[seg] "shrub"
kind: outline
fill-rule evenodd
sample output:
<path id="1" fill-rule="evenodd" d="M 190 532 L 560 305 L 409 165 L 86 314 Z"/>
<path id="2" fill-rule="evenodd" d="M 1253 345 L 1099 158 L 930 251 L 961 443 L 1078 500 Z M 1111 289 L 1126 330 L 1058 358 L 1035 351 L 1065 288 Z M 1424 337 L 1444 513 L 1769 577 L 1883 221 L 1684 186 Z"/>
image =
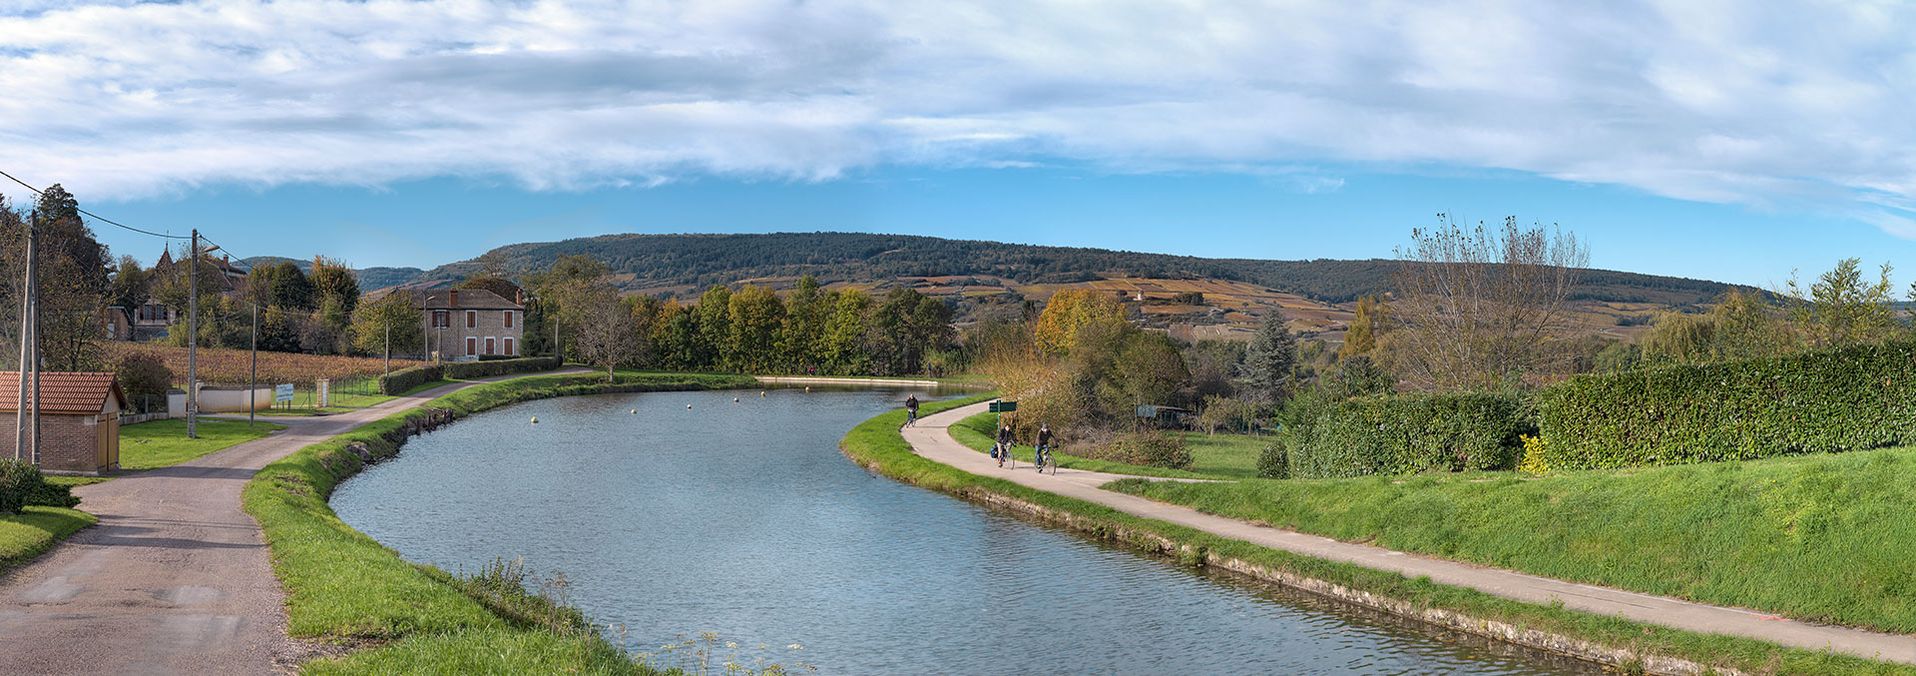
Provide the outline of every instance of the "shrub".
<path id="1" fill-rule="evenodd" d="M 1541 437 L 1533 435 L 1523 435 L 1521 439 L 1523 453 L 1517 468 L 1522 473 L 1533 475 L 1542 475 L 1548 473 L 1549 469 L 1548 461 L 1545 456 L 1547 446 Z"/>
<path id="2" fill-rule="evenodd" d="M 79 505 L 79 500 L 71 495 L 70 487 L 48 484 L 40 471 L 29 462 L 9 459 L 0 461 L 0 514 L 18 514 L 24 506 L 72 507 Z"/>
<path id="3" fill-rule="evenodd" d="M 1106 452 L 1110 459 L 1130 464 L 1175 469 L 1187 469 L 1193 461 L 1192 453 L 1187 449 L 1181 436 L 1163 431 L 1152 431 L 1126 434 L 1118 437 L 1108 446 Z"/>
<path id="4" fill-rule="evenodd" d="M 1536 425 L 1526 402 L 1518 395 L 1497 393 L 1466 393 L 1458 394 L 1428 394 L 1361 397 L 1339 402 L 1311 403 L 1306 411 L 1290 412 L 1280 436 L 1286 446 L 1292 477 L 1307 478 L 1413 473 L 1426 471 L 1501 470 L 1515 467 L 1521 450 L 1520 435 L 1534 433 Z"/>
<path id="5" fill-rule="evenodd" d="M 1612 374 L 1578 376 L 1544 390 L 1538 399 L 1540 431 L 1546 441 L 1545 458 L 1553 469 L 1612 468 L 1645 465 L 1752 459 L 1791 454 L 1847 451 L 1916 443 L 1916 343 L 1902 342 L 1689 366 L 1677 365 Z"/>
<path id="6" fill-rule="evenodd" d="M 378 384 L 380 393 L 386 395 L 397 395 L 411 390 L 423 384 L 443 379 L 443 373 L 440 365 L 424 365 L 397 370 L 379 377 Z"/>
<path id="7" fill-rule="evenodd" d="M 1257 464 L 1257 475 L 1262 478 L 1279 479 L 1289 478 L 1290 472 L 1288 454 L 1281 440 L 1265 446 L 1260 453 Z"/>
<path id="8" fill-rule="evenodd" d="M 562 365 L 557 357 L 526 357 L 512 359 L 466 362 L 451 362 L 439 365 L 445 377 L 459 379 L 483 378 L 518 373 L 555 370 Z"/>
<path id="9" fill-rule="evenodd" d="M 165 405 L 167 392 L 174 380 L 174 374 L 167 366 L 164 359 L 155 353 L 129 352 L 119 358 L 115 367 L 116 379 L 131 405 L 141 413 L 148 412 L 151 405 L 157 402 L 161 408 Z"/>

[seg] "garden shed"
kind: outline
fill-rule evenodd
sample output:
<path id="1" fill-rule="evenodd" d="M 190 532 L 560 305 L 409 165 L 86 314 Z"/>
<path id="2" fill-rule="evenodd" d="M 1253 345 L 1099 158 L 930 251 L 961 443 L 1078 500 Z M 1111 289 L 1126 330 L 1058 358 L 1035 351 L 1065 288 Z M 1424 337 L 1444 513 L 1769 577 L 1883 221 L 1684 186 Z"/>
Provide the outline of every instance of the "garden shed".
<path id="1" fill-rule="evenodd" d="M 111 372 L 40 372 L 39 377 L 40 403 L 40 466 L 44 473 L 98 475 L 118 468 L 120 445 L 119 416 L 125 405 L 125 397 Z M 14 458 L 16 421 L 20 413 L 17 372 L 0 372 L 0 457 Z"/>

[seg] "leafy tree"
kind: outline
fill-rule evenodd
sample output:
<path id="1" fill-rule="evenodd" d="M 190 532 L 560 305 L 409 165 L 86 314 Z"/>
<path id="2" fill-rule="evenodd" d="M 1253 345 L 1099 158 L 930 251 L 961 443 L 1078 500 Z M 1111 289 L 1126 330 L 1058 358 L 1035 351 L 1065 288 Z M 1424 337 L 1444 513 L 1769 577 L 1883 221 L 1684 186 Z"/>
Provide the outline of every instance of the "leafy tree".
<path id="1" fill-rule="evenodd" d="M 296 263 L 289 261 L 255 267 L 249 273 L 249 285 L 259 289 L 266 306 L 296 311 L 310 312 L 316 308 L 315 291 L 312 283 Z"/>
<path id="2" fill-rule="evenodd" d="M 865 350 L 866 316 L 871 304 L 871 296 L 857 289 L 847 289 L 834 294 L 833 311 L 827 322 L 820 355 L 829 372 L 837 374 L 853 374 L 866 372 L 869 361 L 869 353 Z"/>
<path id="3" fill-rule="evenodd" d="M 1110 318 L 1123 319 L 1125 311 L 1113 295 L 1085 289 L 1067 289 L 1055 293 L 1045 306 L 1034 329 L 1036 344 L 1045 351 L 1054 354 L 1068 353 L 1074 346 L 1073 342 L 1080 328 L 1095 321 Z"/>
<path id="4" fill-rule="evenodd" d="M 142 352 L 130 352 L 121 357 L 115 367 L 116 379 L 131 406 L 140 412 L 146 412 L 164 406 L 168 390 L 173 386 L 174 376 L 161 357 L 155 354 Z"/>
<path id="5" fill-rule="evenodd" d="M 108 303 L 112 288 L 109 278 L 112 259 L 80 217 L 77 200 L 57 184 L 46 188 L 27 217 L 37 233 L 38 326 L 40 354 L 44 368 L 51 370 L 95 370 L 102 366 L 97 340 L 100 335 L 99 312 Z M 24 228 L 9 228 L 4 248 L 24 252 Z M 12 303 L 17 305 L 19 296 L 10 294 Z M 11 314 L 17 324 L 17 306 Z"/>
<path id="6" fill-rule="evenodd" d="M 1347 330 L 1344 342 L 1337 352 L 1338 359 L 1346 359 L 1355 356 L 1372 354 L 1376 347 L 1376 334 L 1384 309 L 1382 301 L 1373 296 L 1366 296 L 1358 300 L 1353 318 Z"/>
<path id="7" fill-rule="evenodd" d="M 329 302 L 336 306 L 336 311 L 349 317 L 356 309 L 361 293 L 356 277 L 350 267 L 339 261 L 323 257 L 315 257 L 311 281 L 317 306 L 323 309 Z"/>
<path id="8" fill-rule="evenodd" d="M 604 263 L 591 255 L 577 254 L 558 257 L 545 271 L 528 275 L 527 281 L 535 296 L 534 301 L 527 306 L 524 333 L 528 341 L 527 352 L 550 353 L 561 356 L 564 347 L 571 344 L 571 337 L 577 325 L 565 319 L 567 303 L 585 287 L 603 278 L 609 272 Z M 556 332 L 559 345 L 552 345 L 551 341 Z M 556 320 L 557 332 L 553 324 Z"/>
<path id="9" fill-rule="evenodd" d="M 600 282 L 582 288 L 573 298 L 568 314 L 577 318 L 577 349 L 585 363 L 604 368 L 609 382 L 614 379 L 616 367 L 629 361 L 633 356 L 637 339 L 637 333 L 632 314 L 621 301 L 617 289 L 606 283 Z"/>
<path id="10" fill-rule="evenodd" d="M 1206 340 L 1197 342 L 1183 349 L 1184 360 L 1190 372 L 1194 398 L 1201 401 L 1214 397 L 1232 397 L 1236 392 L 1236 378 L 1239 366 L 1244 359 L 1245 343 L 1234 341 Z"/>
<path id="11" fill-rule="evenodd" d="M 353 313 L 351 323 L 353 344 L 361 353 L 379 356 L 389 356 L 394 353 L 405 354 L 412 348 L 423 344 L 425 340 L 421 310 L 411 295 L 402 291 L 395 291 L 368 302 L 359 304 Z"/>
<path id="12" fill-rule="evenodd" d="M 109 304 L 133 311 L 145 303 L 150 293 L 150 280 L 148 272 L 131 256 L 122 256 L 112 276 Z"/>
<path id="13" fill-rule="evenodd" d="M 1887 338 L 1898 325 L 1892 305 L 1891 264 L 1885 263 L 1880 267 L 1878 280 L 1864 282 L 1858 257 L 1840 260 L 1835 268 L 1821 275 L 1805 295 L 1795 278 L 1787 283 L 1788 294 L 1796 299 L 1793 318 L 1800 329 L 1816 347 L 1837 347 L 1877 341 Z"/>
<path id="14" fill-rule="evenodd" d="M 831 300 L 822 290 L 816 277 L 807 274 L 798 283 L 787 303 L 786 318 L 778 336 L 779 352 L 786 357 L 785 369 L 796 372 L 816 366 L 827 320 L 832 312 Z"/>
<path id="15" fill-rule="evenodd" d="M 726 343 L 731 365 L 742 371 L 763 373 L 776 370 L 785 360 L 779 356 L 778 336 L 785 319 L 785 309 L 782 301 L 769 288 L 747 284 L 729 298 L 727 318 L 729 333 Z"/>
<path id="16" fill-rule="evenodd" d="M 1264 319 L 1245 350 L 1245 358 L 1239 369 L 1241 391 L 1252 401 L 1268 405 L 1282 404 L 1289 394 L 1294 383 L 1293 376 L 1298 363 L 1298 351 L 1296 338 L 1288 329 L 1281 311 L 1273 309 Z"/>
<path id="17" fill-rule="evenodd" d="M 730 309 L 732 293 L 725 285 L 715 285 L 703 293 L 695 309 L 699 334 L 700 362 L 720 370 L 735 371 L 740 369 L 736 354 L 729 349 L 731 334 Z"/>
<path id="18" fill-rule="evenodd" d="M 658 364 L 665 368 L 677 370 L 696 370 L 709 368 L 710 364 L 703 359 L 703 351 L 699 344 L 699 331 L 695 311 L 676 302 L 665 302 L 661 308 L 658 320 L 654 327 L 653 338 Z"/>

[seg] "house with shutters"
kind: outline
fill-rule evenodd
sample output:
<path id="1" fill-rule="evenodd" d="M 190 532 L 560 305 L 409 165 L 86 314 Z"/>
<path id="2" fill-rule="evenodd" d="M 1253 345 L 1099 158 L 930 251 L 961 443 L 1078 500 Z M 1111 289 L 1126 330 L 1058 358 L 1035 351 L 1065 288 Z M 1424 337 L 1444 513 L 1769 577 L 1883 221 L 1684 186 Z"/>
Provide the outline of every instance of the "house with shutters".
<path id="1" fill-rule="evenodd" d="M 484 288 L 409 290 L 421 310 L 427 344 L 436 359 L 448 361 L 465 361 L 491 357 L 522 357 L 524 313 L 524 295 L 521 290 L 510 300 Z"/>

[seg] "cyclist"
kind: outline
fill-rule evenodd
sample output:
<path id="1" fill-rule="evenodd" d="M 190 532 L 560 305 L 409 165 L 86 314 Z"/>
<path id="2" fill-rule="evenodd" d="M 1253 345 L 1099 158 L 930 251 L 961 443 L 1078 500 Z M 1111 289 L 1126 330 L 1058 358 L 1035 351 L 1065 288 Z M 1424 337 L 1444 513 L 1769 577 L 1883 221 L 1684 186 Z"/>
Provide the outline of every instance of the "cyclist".
<path id="1" fill-rule="evenodd" d="M 1003 467 L 1007 458 L 1011 455 L 1014 439 L 1011 427 L 1007 424 L 1002 426 L 996 437 L 995 455 L 999 467 Z"/>
<path id="2" fill-rule="evenodd" d="M 905 403 L 908 413 L 908 420 L 907 427 L 915 426 L 918 414 L 920 403 L 914 393 L 908 397 Z"/>
<path id="3" fill-rule="evenodd" d="M 1038 471 L 1042 473 L 1047 465 L 1055 462 L 1050 453 L 1053 443 L 1053 435 L 1047 424 L 1041 424 L 1036 440 L 1034 459 Z"/>

